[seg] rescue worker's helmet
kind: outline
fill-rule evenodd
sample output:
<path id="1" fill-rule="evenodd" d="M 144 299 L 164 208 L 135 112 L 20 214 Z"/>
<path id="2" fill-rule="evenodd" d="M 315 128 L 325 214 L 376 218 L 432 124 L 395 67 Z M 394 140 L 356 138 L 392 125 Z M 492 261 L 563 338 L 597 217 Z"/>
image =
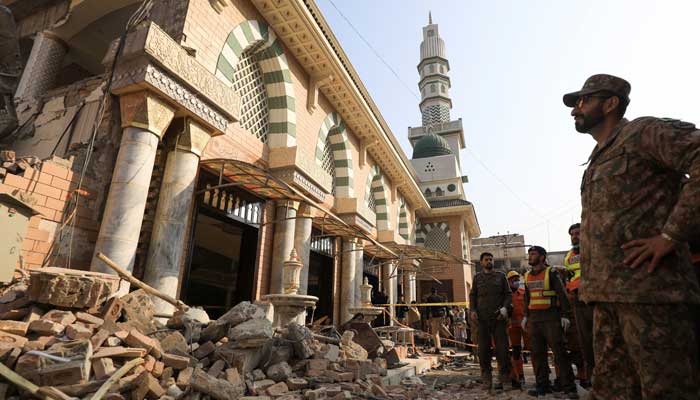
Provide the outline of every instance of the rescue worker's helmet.
<path id="1" fill-rule="evenodd" d="M 520 277 L 520 274 L 516 271 L 509 271 L 507 274 L 507 279 L 509 279 L 513 277 Z"/>

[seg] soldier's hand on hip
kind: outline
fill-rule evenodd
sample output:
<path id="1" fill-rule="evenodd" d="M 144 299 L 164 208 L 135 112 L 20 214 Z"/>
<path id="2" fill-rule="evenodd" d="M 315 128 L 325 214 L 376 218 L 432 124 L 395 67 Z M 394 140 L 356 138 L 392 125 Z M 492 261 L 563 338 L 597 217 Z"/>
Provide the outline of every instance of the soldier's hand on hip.
<path id="1" fill-rule="evenodd" d="M 662 235 L 658 235 L 650 238 L 633 240 L 624 244 L 622 247 L 623 250 L 631 250 L 623 262 L 631 268 L 634 269 L 638 267 L 647 260 L 651 259 L 646 272 L 651 273 L 656 269 L 661 259 L 670 253 L 677 244 L 671 239 L 667 239 Z"/>

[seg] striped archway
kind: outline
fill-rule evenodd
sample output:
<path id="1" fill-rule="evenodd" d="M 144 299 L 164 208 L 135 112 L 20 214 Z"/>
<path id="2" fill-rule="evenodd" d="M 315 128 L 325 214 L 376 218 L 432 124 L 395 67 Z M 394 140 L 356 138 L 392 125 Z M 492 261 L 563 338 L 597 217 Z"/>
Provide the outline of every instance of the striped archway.
<path id="1" fill-rule="evenodd" d="M 322 123 L 319 131 L 316 152 L 316 161 L 319 166 L 323 166 L 324 157 L 326 142 L 328 140 L 331 147 L 335 174 L 334 178 L 335 192 L 335 197 L 350 198 L 354 197 L 353 178 L 353 170 L 350 146 L 347 130 L 341 118 L 337 112 L 332 112 L 327 115 Z"/>
<path id="2" fill-rule="evenodd" d="M 399 234 L 404 240 L 409 241 L 410 239 L 408 218 L 408 214 L 405 200 L 403 196 L 399 196 L 399 205 L 398 222 Z"/>
<path id="3" fill-rule="evenodd" d="M 218 58 L 216 76 L 229 85 L 233 85 L 235 68 L 245 52 L 253 51 L 261 71 L 266 93 L 269 112 L 269 123 L 267 137 L 267 142 L 270 148 L 289 147 L 296 145 L 296 121 L 294 88 L 291 74 L 281 41 L 276 36 L 266 23 L 255 20 L 248 20 L 239 24 L 230 32 Z"/>
<path id="4" fill-rule="evenodd" d="M 365 199 L 369 205 L 370 197 L 373 198 L 375 206 L 376 222 L 376 227 L 378 231 L 391 230 L 391 225 L 389 219 L 387 201 L 388 197 L 387 194 L 385 181 L 380 168 L 375 165 L 372 168 L 368 177 Z"/>

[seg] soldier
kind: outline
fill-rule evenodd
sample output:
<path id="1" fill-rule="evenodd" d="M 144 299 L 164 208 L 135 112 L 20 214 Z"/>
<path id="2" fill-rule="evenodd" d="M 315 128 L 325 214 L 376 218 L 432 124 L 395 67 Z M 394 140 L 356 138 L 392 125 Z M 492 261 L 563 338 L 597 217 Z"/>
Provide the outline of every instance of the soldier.
<path id="1" fill-rule="evenodd" d="M 571 239 L 572 247 L 566 255 L 564 259 L 564 263 L 566 268 L 569 273 L 569 279 L 566 285 L 574 315 L 575 334 L 577 335 L 578 348 L 582 357 L 585 368 L 578 373 L 583 372 L 580 384 L 583 388 L 590 388 L 591 384 L 591 378 L 594 365 L 593 346 L 593 308 L 580 300 L 578 293 L 581 272 L 580 265 L 580 222 L 570 226 L 568 232 Z"/>
<path id="2" fill-rule="evenodd" d="M 594 75 L 587 79 L 581 90 L 563 96 L 564 105 L 571 107 L 577 132 L 590 134 L 598 143 L 591 153 L 582 181 L 581 270 L 580 300 L 594 304 L 593 343 L 595 358 L 592 399 L 699 399 L 700 395 L 697 383 L 698 361 L 691 308 L 700 303 L 700 289 L 692 269 L 687 242 L 700 232 L 700 133 L 693 124 L 675 120 L 644 117 L 629 121 L 623 117 L 629 102 L 630 84 L 623 79 L 609 75 Z M 686 174 L 690 178 L 681 186 Z"/>
<path id="3" fill-rule="evenodd" d="M 496 390 L 503 390 L 503 383 L 510 379 L 510 365 L 508 354 L 508 338 L 506 328 L 508 317 L 508 311 L 512 306 L 512 294 L 506 276 L 502 272 L 494 271 L 493 260 L 493 255 L 489 253 L 482 253 L 480 257 L 482 272 L 477 273 L 473 280 L 473 288 L 470 294 L 470 314 L 473 320 L 478 321 L 478 349 L 483 386 L 489 391 L 492 385 L 491 348 L 492 339 L 495 344 L 495 351 L 499 369 L 499 381 L 495 387 Z"/>
<path id="4" fill-rule="evenodd" d="M 528 251 L 528 262 L 532 269 L 525 274 L 525 316 L 522 323 L 523 330 L 526 330 L 530 337 L 532 352 L 532 360 L 536 381 L 536 386 L 533 390 L 529 390 L 528 394 L 535 397 L 544 396 L 552 390 L 549 386 L 547 349 L 549 345 L 554 355 L 555 363 L 559 371 L 559 381 L 562 389 L 570 399 L 578 399 L 577 389 L 573 379 L 573 370 L 564 345 L 564 333 L 570 326 L 569 311 L 569 304 L 564 285 L 561 281 L 557 272 L 546 264 L 546 250 L 539 246 L 533 246 Z"/>

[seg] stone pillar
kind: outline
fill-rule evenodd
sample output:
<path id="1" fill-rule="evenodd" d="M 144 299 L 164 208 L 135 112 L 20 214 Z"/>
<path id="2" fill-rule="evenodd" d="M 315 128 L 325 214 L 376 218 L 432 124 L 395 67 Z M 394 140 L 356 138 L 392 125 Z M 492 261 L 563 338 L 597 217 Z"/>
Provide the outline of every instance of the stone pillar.
<path id="1" fill-rule="evenodd" d="M 353 316 L 349 309 L 355 306 L 355 295 L 357 284 L 356 280 L 357 260 L 355 253 L 357 239 L 353 238 L 343 238 L 342 243 L 342 261 L 341 282 L 340 305 L 341 310 L 340 323 L 346 323 Z"/>
<path id="2" fill-rule="evenodd" d="M 409 302 L 416 301 L 417 301 L 417 286 L 416 273 L 415 271 L 411 271 L 407 274 L 409 274 L 409 292 L 408 290 L 409 296 L 407 298 Z"/>
<path id="3" fill-rule="evenodd" d="M 355 270 L 356 274 L 355 279 L 355 287 L 354 306 L 359 307 L 363 305 L 362 302 L 361 286 L 364 280 L 364 259 L 363 244 L 361 240 L 359 240 L 355 247 L 355 250 L 354 254 L 356 258 L 356 263 Z"/>
<path id="4" fill-rule="evenodd" d="M 403 292 L 402 293 L 404 297 L 405 302 L 410 303 L 410 271 L 405 269 L 404 268 L 401 272 L 401 280 Z"/>
<path id="5" fill-rule="evenodd" d="M 187 227 L 190 219 L 197 173 L 201 155 L 211 136 L 209 131 L 189 118 L 184 121 L 183 130 L 173 140 L 173 147 L 168 153 L 153 226 L 144 277 L 145 282 L 156 289 L 176 299 L 179 285 L 180 269 L 182 261 L 188 247 L 185 242 L 187 235 Z M 153 296 L 156 314 L 171 314 L 174 310 L 173 305 Z"/>
<path id="6" fill-rule="evenodd" d="M 120 96 L 120 104 L 123 133 L 95 248 L 91 269 L 100 272 L 114 273 L 115 272 L 96 257 L 100 251 L 130 273 L 133 269 L 135 255 L 144 214 L 158 143 L 173 118 L 174 110 L 161 100 L 148 92 L 139 92 Z M 118 295 L 128 294 L 129 284 L 122 280 Z"/>
<path id="7" fill-rule="evenodd" d="M 386 262 L 382 267 L 382 278 L 384 293 L 387 295 L 389 304 L 396 304 L 397 298 L 397 278 L 395 269 L 397 264 L 394 262 Z M 390 305 L 389 312 L 393 318 L 395 315 L 395 307 Z M 393 320 L 391 320 L 390 325 L 394 324 Z"/>
<path id="8" fill-rule="evenodd" d="M 312 224 L 312 220 L 311 207 L 303 203 L 299 208 L 295 222 L 294 246 L 303 265 L 301 272 L 299 294 L 307 294 L 308 290 L 308 280 L 311 244 Z"/>
<path id="9" fill-rule="evenodd" d="M 61 69 L 63 61 L 68 49 L 66 44 L 59 38 L 53 34 L 48 32 L 37 33 L 27 62 L 15 93 L 15 98 L 20 99 L 28 99 L 38 97 L 46 93 L 46 91 L 52 88 Z"/>
<path id="10" fill-rule="evenodd" d="M 283 293 L 283 269 L 284 263 L 288 258 L 294 245 L 295 233 L 295 219 L 299 205 L 298 202 L 290 201 L 278 201 L 276 204 L 273 244 L 272 260 L 270 282 L 270 294 L 276 294 Z"/>

